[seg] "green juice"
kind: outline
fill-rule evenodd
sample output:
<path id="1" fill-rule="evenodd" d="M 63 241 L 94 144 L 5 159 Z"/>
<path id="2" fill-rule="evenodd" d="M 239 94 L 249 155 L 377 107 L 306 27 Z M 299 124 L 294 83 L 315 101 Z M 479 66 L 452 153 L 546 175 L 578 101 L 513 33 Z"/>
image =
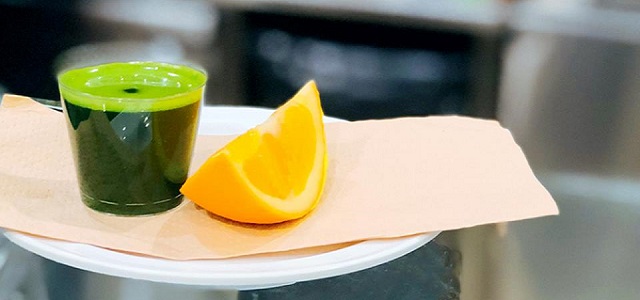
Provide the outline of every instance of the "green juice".
<path id="1" fill-rule="evenodd" d="M 187 67 L 151 62 L 115 63 L 67 71 L 59 76 L 59 86 L 68 123 L 69 135 L 77 169 L 79 185 L 83 202 L 94 210 L 120 215 L 139 215 L 159 213 L 178 206 L 183 201 L 179 189 L 187 177 L 197 129 L 197 124 L 206 77 L 204 73 Z"/>

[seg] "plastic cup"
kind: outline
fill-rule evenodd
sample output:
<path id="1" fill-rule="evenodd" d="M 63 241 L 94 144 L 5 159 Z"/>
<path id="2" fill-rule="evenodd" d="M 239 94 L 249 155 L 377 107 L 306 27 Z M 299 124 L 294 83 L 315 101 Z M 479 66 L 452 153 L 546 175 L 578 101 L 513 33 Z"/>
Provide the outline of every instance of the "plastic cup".
<path id="1" fill-rule="evenodd" d="M 77 172 L 79 187 L 83 203 L 93 210 L 118 215 L 143 215 L 161 213 L 177 206 L 183 201 L 179 189 L 187 177 L 195 140 L 200 109 L 207 77 L 204 72 L 187 66 L 155 62 L 117 62 L 62 71 L 58 78 L 59 87 Z"/>

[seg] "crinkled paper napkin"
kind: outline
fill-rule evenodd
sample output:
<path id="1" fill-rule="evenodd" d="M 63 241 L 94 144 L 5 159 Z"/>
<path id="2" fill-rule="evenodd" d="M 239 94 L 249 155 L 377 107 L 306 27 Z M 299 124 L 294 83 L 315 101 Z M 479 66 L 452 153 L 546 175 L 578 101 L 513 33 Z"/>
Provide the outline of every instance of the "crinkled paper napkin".
<path id="1" fill-rule="evenodd" d="M 178 208 L 160 215 L 139 217 L 119 217 L 97 213 L 85 208 L 81 202 L 63 114 L 49 109 L 25 97 L 6 95 L 0 108 L 0 227 L 39 236 L 93 245 L 119 251 L 178 260 L 224 258 L 256 254 L 309 249 L 320 246 L 337 245 L 372 239 L 404 237 L 423 233 L 464 228 L 484 224 L 505 222 L 558 214 L 558 208 L 550 195 L 533 174 L 523 153 L 507 130 L 494 121 L 455 116 L 415 117 L 326 124 L 329 163 L 327 183 L 320 203 L 314 211 L 300 220 L 267 226 L 246 225 L 228 221 L 211 215 L 187 200 Z M 206 158 L 230 140 L 232 136 L 198 136 L 192 171 L 196 169 Z"/>

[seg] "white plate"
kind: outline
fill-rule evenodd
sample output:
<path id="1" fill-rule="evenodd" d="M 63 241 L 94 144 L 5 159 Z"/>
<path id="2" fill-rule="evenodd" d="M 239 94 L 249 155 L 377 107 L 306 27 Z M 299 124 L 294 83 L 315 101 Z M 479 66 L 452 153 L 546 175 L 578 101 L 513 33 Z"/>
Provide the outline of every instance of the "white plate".
<path id="1" fill-rule="evenodd" d="M 317 254 L 259 256 L 212 260 L 178 261 L 132 255 L 88 245 L 35 237 L 13 232 L 4 232 L 11 241 L 27 250 L 53 261 L 88 271 L 126 278 L 199 286 L 210 288 L 246 290 L 280 286 L 298 282 L 336 276 L 369 268 L 392 260 L 408 253 L 427 243 L 437 236 L 438 232 L 397 239 L 365 241 L 335 250 Z M 271 114 L 272 110 L 261 108 L 222 106 L 203 108 L 199 132 L 203 134 L 229 134 L 240 133 L 263 121 Z M 328 123 L 339 119 L 326 118 Z"/>

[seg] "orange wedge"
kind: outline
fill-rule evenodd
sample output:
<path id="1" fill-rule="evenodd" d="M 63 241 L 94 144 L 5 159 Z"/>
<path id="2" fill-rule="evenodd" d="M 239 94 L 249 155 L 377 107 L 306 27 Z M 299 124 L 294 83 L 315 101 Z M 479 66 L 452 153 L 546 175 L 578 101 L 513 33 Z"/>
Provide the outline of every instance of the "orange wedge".
<path id="1" fill-rule="evenodd" d="M 180 190 L 186 197 L 211 213 L 240 222 L 262 224 L 277 223 L 303 217 L 315 207 L 321 196 L 325 182 L 327 163 L 326 146 L 321 103 L 315 82 L 311 81 L 305 85 L 288 101 L 280 107 L 263 123 L 237 137 L 215 153 L 192 175 L 186 181 Z"/>

